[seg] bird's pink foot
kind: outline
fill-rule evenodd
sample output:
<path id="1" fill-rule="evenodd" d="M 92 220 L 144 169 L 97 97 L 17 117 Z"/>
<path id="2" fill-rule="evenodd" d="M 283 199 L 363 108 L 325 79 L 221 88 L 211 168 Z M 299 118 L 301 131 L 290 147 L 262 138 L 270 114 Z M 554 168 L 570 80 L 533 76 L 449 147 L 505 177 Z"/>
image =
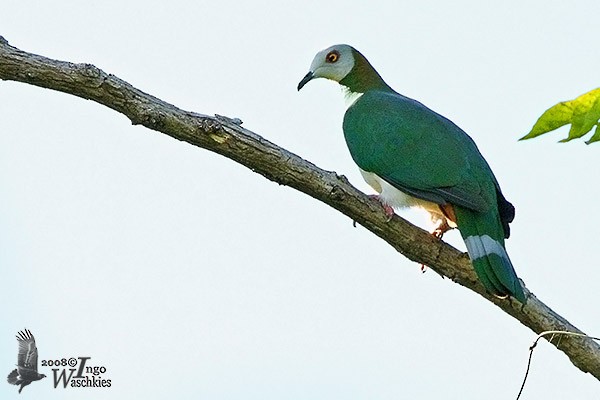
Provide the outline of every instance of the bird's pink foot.
<path id="1" fill-rule="evenodd" d="M 435 231 L 431 232 L 432 236 L 436 238 L 441 240 L 445 232 L 446 232 L 451 229 L 452 229 L 449 225 L 446 219 L 443 219 L 434 230 Z"/>
<path id="2" fill-rule="evenodd" d="M 382 206 L 387 217 L 387 221 L 390 221 L 395 213 L 393 208 L 389 205 L 384 202 L 379 195 L 370 195 L 367 197 L 377 200 Z"/>
<path id="3" fill-rule="evenodd" d="M 435 238 L 439 240 L 441 240 L 445 232 L 446 232 L 451 229 L 452 229 L 448 223 L 447 219 L 444 218 L 439 222 L 437 226 L 431 233 L 431 235 Z M 425 273 L 428 267 L 425 264 L 421 264 L 421 273 Z"/>

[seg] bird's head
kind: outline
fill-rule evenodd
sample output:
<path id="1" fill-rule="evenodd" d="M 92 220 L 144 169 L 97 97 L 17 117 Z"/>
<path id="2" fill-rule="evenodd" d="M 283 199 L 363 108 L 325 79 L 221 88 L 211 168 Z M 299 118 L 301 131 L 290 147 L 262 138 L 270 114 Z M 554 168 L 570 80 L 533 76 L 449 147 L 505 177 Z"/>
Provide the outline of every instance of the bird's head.
<path id="1" fill-rule="evenodd" d="M 298 85 L 298 91 L 307 83 L 313 79 L 318 78 L 325 78 L 338 82 L 348 90 L 348 93 L 364 93 L 370 90 L 386 90 L 393 91 L 383 80 L 378 73 L 361 53 L 349 45 L 342 44 L 338 44 L 321 51 L 316 55 L 311 64 L 309 72 L 305 76 Z"/>
<path id="2" fill-rule="evenodd" d="M 317 53 L 312 62 L 309 71 L 298 85 L 298 91 L 307 83 L 313 79 L 318 78 L 324 78 L 339 82 L 341 81 L 351 72 L 355 65 L 354 50 L 351 46 L 342 44 L 332 46 Z"/>

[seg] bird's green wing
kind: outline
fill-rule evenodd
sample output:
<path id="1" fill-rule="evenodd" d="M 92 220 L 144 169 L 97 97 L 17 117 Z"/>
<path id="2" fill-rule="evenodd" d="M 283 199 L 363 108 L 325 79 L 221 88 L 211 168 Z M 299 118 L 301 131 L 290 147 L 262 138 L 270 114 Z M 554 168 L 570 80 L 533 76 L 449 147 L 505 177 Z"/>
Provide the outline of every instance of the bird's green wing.
<path id="1" fill-rule="evenodd" d="M 455 124 L 416 101 L 393 92 L 377 91 L 369 91 L 360 97 L 347 111 L 344 118 L 344 134 L 353 159 L 363 170 L 374 173 L 400 190 L 419 198 L 441 204 L 450 203 L 481 212 L 496 204 L 495 187 L 496 182 L 490 169 L 470 137 Z"/>
<path id="2" fill-rule="evenodd" d="M 453 205 L 457 225 L 464 239 L 476 272 L 488 292 L 498 296 L 513 296 L 524 304 L 527 300 L 504 246 L 504 238 L 509 236 L 508 224 L 514 217 L 514 207 L 503 197 L 493 173 L 470 137 L 450 121 L 417 102 L 391 91 L 369 91 L 362 96 L 347 110 L 344 120 L 344 134 L 353 159 L 361 169 L 375 174 L 400 190 L 415 197 L 441 204 L 449 203 Z"/>

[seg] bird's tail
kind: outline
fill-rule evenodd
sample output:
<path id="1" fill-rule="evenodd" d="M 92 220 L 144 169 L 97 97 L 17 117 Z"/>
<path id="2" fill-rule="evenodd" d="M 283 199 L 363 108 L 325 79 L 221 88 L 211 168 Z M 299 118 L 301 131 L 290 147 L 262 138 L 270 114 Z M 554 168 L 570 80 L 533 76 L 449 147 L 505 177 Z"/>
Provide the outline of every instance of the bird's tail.
<path id="1" fill-rule="evenodd" d="M 7 377 L 8 384 L 9 383 L 14 385 L 18 385 L 18 374 L 17 369 L 14 369 L 12 372 L 11 371 Z"/>
<path id="2" fill-rule="evenodd" d="M 496 296 L 501 297 L 512 296 L 523 304 L 527 303 L 525 294 L 504 246 L 504 233 L 499 215 L 495 209 L 484 214 L 460 207 L 454 207 L 458 226 L 465 243 L 475 271 L 487 291 Z"/>

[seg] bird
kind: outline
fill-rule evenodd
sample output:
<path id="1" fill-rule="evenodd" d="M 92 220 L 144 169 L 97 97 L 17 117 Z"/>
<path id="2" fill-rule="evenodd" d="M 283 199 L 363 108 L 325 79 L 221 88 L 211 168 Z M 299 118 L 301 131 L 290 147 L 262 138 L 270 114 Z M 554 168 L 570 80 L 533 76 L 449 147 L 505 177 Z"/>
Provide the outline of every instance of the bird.
<path id="1" fill-rule="evenodd" d="M 312 79 L 323 78 L 338 82 L 345 93 L 348 105 L 343 120 L 343 133 L 353 161 L 357 164 L 365 181 L 378 193 L 375 197 L 382 205 L 390 220 L 397 208 L 418 207 L 427 211 L 437 226 L 431 234 L 440 239 L 447 230 L 457 227 L 464 241 L 475 272 L 486 291 L 494 296 L 505 299 L 511 297 L 525 305 L 526 299 L 523 288 L 505 248 L 505 241 L 510 235 L 510 224 L 515 216 L 515 207 L 504 197 L 497 180 L 472 138 L 453 122 L 417 101 L 398 93 L 387 84 L 361 52 L 346 44 L 338 44 L 318 52 L 312 61 L 309 71 L 298 84 L 298 92 Z"/>
<path id="2" fill-rule="evenodd" d="M 18 391 L 20 394 L 24 387 L 35 381 L 43 379 L 46 375 L 38 373 L 37 367 L 38 359 L 38 353 L 34 337 L 28 329 L 24 329 L 24 331 L 19 331 L 16 337 L 19 345 L 18 354 L 17 368 L 10 372 L 7 378 L 8 383 L 15 385 L 21 385 Z"/>

